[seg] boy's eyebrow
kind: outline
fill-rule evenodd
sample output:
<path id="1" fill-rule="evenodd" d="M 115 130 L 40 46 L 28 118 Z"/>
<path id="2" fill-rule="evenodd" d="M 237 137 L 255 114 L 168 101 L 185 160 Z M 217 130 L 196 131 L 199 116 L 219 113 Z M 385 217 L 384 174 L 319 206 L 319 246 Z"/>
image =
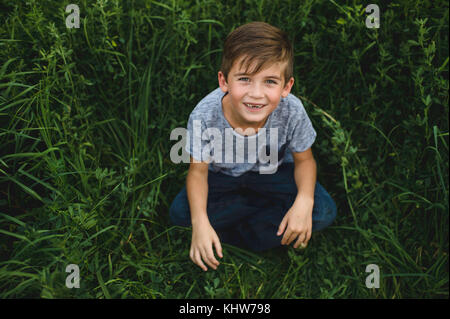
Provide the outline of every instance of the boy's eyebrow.
<path id="1" fill-rule="evenodd" d="M 281 81 L 281 78 L 277 76 L 268 76 L 265 78 L 269 78 L 270 79 L 271 78 Z"/>
<path id="2" fill-rule="evenodd" d="M 243 73 L 238 73 L 234 75 L 235 77 L 240 76 L 246 76 L 251 74 Z"/>
<path id="3" fill-rule="evenodd" d="M 237 73 L 239 74 L 235 74 L 234 77 L 243 76 L 248 76 L 251 74 L 241 73 Z M 272 76 L 267 76 L 264 78 L 273 78 L 281 81 L 281 78 L 277 76 L 271 75 Z"/>

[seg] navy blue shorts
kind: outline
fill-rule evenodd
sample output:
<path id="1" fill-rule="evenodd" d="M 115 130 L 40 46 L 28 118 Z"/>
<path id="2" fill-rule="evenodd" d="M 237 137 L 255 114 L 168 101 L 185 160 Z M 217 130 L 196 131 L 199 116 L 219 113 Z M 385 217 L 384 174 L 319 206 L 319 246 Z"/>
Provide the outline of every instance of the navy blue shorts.
<path id="1" fill-rule="evenodd" d="M 292 205 L 297 195 L 297 188 L 294 176 L 294 163 L 282 163 L 275 174 L 259 174 L 259 172 L 248 172 L 238 177 L 234 177 L 221 173 L 208 172 L 208 190 L 207 211 L 209 220 L 222 242 L 255 251 L 261 251 L 280 246 L 283 235 L 277 236 L 278 228 L 283 218 Z M 312 232 L 321 230 L 329 226 L 336 217 L 337 210 L 335 203 L 323 186 L 316 182 L 314 198 L 314 205 L 312 215 Z M 186 187 L 185 185 L 175 198 L 170 207 L 170 218 L 173 224 L 186 227 L 191 226 L 191 219 Z"/>

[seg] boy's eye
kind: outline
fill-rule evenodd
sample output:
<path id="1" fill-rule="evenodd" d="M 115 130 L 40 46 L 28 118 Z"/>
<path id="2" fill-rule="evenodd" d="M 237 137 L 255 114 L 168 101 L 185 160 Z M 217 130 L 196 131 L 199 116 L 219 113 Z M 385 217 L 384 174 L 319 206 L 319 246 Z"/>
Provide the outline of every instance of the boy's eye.
<path id="1" fill-rule="evenodd" d="M 266 80 L 266 83 L 269 84 L 277 84 L 277 82 L 273 80 Z M 239 78 L 239 81 L 243 81 L 246 82 L 250 81 L 250 78 Z"/>

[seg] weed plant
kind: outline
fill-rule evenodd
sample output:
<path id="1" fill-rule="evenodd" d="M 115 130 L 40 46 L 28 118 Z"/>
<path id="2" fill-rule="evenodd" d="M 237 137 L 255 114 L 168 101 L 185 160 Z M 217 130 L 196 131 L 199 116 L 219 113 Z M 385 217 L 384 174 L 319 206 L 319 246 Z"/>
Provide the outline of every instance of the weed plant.
<path id="1" fill-rule="evenodd" d="M 80 1 L 80 28 L 65 28 L 67 1 L 33 0 L 23 1 L 1 0 L 0 18 L 0 298 L 448 298 L 449 147 L 448 97 L 448 1 L 400 0 L 380 3 L 380 29 L 367 29 L 365 5 L 358 1 L 256 1 L 114 0 Z M 318 134 L 313 150 L 318 166 L 318 179 L 337 202 L 339 216 L 330 228 L 314 234 L 306 250 L 283 247 L 256 254 L 224 244 L 224 257 L 218 270 L 204 273 L 189 260 L 190 229 L 171 226 L 168 215 L 170 204 L 185 182 L 188 165 L 170 162 L 170 131 L 177 127 L 186 127 L 189 114 L 204 95 L 218 87 L 217 77 L 223 41 L 231 30 L 249 21 L 265 21 L 286 30 L 295 47 L 295 82 L 292 93 L 301 98 Z M 367 288 L 365 268 L 371 263 L 380 267 L 380 288 Z M 68 289 L 65 285 L 69 263 L 80 267 L 80 288 Z"/>

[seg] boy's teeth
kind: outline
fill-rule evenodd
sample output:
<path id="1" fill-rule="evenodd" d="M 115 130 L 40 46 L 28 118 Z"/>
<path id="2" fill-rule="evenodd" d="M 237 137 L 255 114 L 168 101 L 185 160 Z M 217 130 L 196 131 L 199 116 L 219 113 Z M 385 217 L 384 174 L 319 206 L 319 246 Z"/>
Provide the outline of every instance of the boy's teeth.
<path id="1" fill-rule="evenodd" d="M 246 106 L 252 108 L 260 108 L 263 106 L 261 105 L 253 105 L 247 104 L 245 103 Z"/>

